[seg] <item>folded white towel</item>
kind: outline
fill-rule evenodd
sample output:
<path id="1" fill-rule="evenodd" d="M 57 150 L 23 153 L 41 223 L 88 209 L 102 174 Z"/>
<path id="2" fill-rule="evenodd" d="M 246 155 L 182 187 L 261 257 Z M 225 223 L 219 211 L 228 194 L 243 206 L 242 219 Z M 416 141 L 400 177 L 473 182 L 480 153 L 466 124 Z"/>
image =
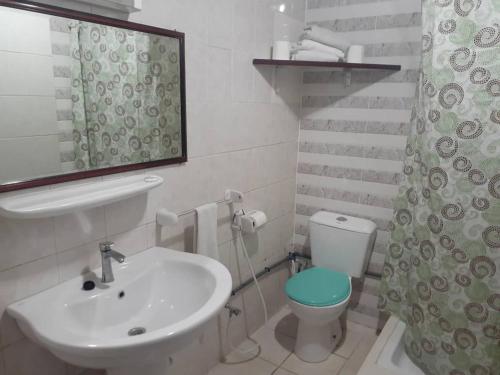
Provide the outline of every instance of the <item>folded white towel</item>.
<path id="1" fill-rule="evenodd" d="M 196 248 L 198 254 L 207 256 L 217 260 L 219 260 L 218 244 L 217 239 L 217 203 L 211 203 L 196 208 L 197 215 Z"/>
<path id="2" fill-rule="evenodd" d="M 314 61 L 335 62 L 340 61 L 340 57 L 330 54 L 324 53 L 320 51 L 304 50 L 300 50 L 293 54 L 292 57 L 293 60 L 302 61 Z"/>
<path id="3" fill-rule="evenodd" d="M 307 39 L 322 43 L 332 47 L 340 49 L 344 52 L 348 49 L 350 45 L 349 41 L 346 40 L 330 30 L 316 25 L 312 25 L 304 29 L 303 39 Z"/>
<path id="4" fill-rule="evenodd" d="M 301 50 L 318 51 L 326 53 L 337 56 L 342 59 L 345 57 L 345 53 L 341 50 L 337 48 L 333 47 L 311 40 L 306 39 L 301 41 L 297 42 L 297 46 L 293 49 L 298 51 Z"/>

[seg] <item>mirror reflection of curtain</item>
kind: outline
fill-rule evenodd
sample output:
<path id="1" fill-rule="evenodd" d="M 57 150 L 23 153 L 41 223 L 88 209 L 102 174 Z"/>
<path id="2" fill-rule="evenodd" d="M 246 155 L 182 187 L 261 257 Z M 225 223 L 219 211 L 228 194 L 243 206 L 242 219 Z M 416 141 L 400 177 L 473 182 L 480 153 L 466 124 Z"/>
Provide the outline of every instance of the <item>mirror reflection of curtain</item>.
<path id="1" fill-rule="evenodd" d="M 83 22 L 73 22 L 71 28 L 73 130 L 77 169 L 100 168 L 181 156 L 181 117 L 179 55 L 179 47 L 177 39 L 146 34 L 139 32 Z"/>

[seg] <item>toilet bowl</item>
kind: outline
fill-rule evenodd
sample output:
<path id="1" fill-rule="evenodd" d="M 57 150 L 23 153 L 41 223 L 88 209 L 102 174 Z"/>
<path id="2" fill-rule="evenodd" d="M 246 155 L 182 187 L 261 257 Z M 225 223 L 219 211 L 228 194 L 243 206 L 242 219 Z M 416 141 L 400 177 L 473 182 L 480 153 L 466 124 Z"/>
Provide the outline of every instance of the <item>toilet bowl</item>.
<path id="1" fill-rule="evenodd" d="M 291 277 L 284 286 L 290 308 L 299 319 L 297 335 L 295 346 L 295 354 L 305 362 L 320 362 L 326 360 L 342 338 L 342 332 L 339 318 L 346 309 L 352 292 L 351 277 L 362 277 L 366 268 L 370 252 L 373 247 L 376 235 L 376 226 L 372 221 L 329 212 L 321 211 L 310 218 L 311 258 L 313 266 Z"/>
<path id="2" fill-rule="evenodd" d="M 321 268 L 311 268 L 299 273 L 296 278 L 291 278 L 285 289 L 289 305 L 293 313 L 297 316 L 299 320 L 295 353 L 298 357 L 308 362 L 320 362 L 326 360 L 342 337 L 342 333 L 339 318 L 348 305 L 352 290 L 350 277 L 345 274 Z M 309 283 L 299 278 L 309 277 L 308 273 L 317 273 L 317 271 L 325 273 L 322 280 L 309 279 Z M 329 282 L 335 283 L 340 278 L 342 285 L 333 285 L 333 288 L 329 287 Z M 294 287 L 294 283 L 303 287 Z M 314 283 L 323 285 L 314 285 Z"/>

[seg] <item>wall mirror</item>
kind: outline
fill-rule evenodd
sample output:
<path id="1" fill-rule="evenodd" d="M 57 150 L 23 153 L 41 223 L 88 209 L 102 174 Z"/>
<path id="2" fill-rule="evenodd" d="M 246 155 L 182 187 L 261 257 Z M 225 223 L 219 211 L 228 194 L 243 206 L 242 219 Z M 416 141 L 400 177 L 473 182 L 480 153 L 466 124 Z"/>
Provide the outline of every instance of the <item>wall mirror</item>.
<path id="1" fill-rule="evenodd" d="M 0 192 L 14 190 L 156 166 L 183 162 L 187 161 L 184 49 L 184 33 L 28 2 L 0 1 Z"/>

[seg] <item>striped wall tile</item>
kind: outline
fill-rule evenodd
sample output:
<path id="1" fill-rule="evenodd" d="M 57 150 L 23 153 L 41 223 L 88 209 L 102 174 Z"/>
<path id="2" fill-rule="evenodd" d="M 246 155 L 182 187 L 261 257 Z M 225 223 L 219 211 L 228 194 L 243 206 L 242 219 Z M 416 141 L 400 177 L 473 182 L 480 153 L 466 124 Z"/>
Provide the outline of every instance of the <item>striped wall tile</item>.
<path id="1" fill-rule="evenodd" d="M 52 43 L 52 53 L 53 55 L 70 56 L 70 48 L 69 44 L 64 44 Z"/>
<path id="2" fill-rule="evenodd" d="M 403 70 L 398 72 L 382 71 L 365 71 L 361 70 L 351 72 L 351 84 L 363 83 L 364 84 L 369 83 L 394 82 L 409 82 L 416 83 L 419 75 L 419 71 L 415 69 L 411 69 L 407 70 Z M 304 73 L 304 77 L 303 81 L 305 84 L 318 83 L 334 83 L 343 82 L 345 73 L 337 71 L 309 71 Z"/>
<path id="3" fill-rule="evenodd" d="M 60 131 L 58 135 L 59 135 L 59 142 L 73 142 L 73 135 L 72 131 Z"/>
<path id="4" fill-rule="evenodd" d="M 314 164 L 299 162 L 298 167 L 298 173 L 329 177 L 350 179 L 351 180 L 356 180 L 386 184 L 398 185 L 401 178 L 401 173 L 393 172 L 379 171 L 345 167 Z"/>
<path id="5" fill-rule="evenodd" d="M 351 19 L 373 17 L 380 17 L 393 16 L 397 17 L 402 14 L 413 13 L 421 14 L 421 6 L 419 2 L 412 0 L 394 0 L 392 1 L 384 1 L 380 2 L 376 1 L 360 4 L 354 4 L 330 7 L 311 9 L 306 12 L 306 22 L 319 22 L 336 20 L 341 19 Z"/>
<path id="6" fill-rule="evenodd" d="M 366 58 L 374 57 L 389 56 L 387 57 L 396 56 L 420 56 L 421 50 L 421 46 L 420 42 L 404 42 L 402 43 L 387 43 L 369 44 L 365 45 L 365 54 L 364 52 Z"/>
<path id="7" fill-rule="evenodd" d="M 311 185 L 342 190 L 349 190 L 354 192 L 375 194 L 376 195 L 387 198 L 393 198 L 397 193 L 399 189 L 399 185 L 394 185 L 371 182 L 350 180 L 342 178 L 335 178 L 298 173 L 296 181 L 298 185 Z"/>
<path id="8" fill-rule="evenodd" d="M 376 71 L 357 71 L 351 73 L 351 86 L 345 87 L 344 72 L 313 69 L 307 69 L 303 75 L 302 116 L 300 128 L 295 221 L 294 249 L 308 253 L 310 249 L 308 222 L 311 215 L 323 210 L 370 219 L 377 224 L 377 238 L 369 260 L 368 271 L 370 275 L 381 275 L 386 251 L 390 238 L 389 228 L 393 216 L 392 201 L 399 189 L 405 145 L 410 126 L 409 121 L 419 75 L 421 47 L 421 5 L 419 0 L 307 0 L 306 24 L 317 24 L 333 31 L 354 44 L 365 45 L 365 63 L 400 64 L 403 69 L 398 72 Z M 366 277 L 353 283 L 353 296 L 348 313 L 348 319 L 377 328 L 386 321 L 387 316 L 377 310 L 378 278 Z"/>
<path id="9" fill-rule="evenodd" d="M 336 108 L 351 108 L 384 109 L 401 109 L 410 110 L 413 103 L 413 98 L 389 97 L 382 97 L 378 96 L 374 97 L 350 96 L 303 96 L 302 101 L 302 106 L 310 108 L 335 107 Z"/>
<path id="10" fill-rule="evenodd" d="M 58 110 L 56 114 L 57 116 L 57 120 L 59 121 L 63 121 L 72 120 L 72 111 L 70 110 Z"/>
<path id="11" fill-rule="evenodd" d="M 400 27 L 369 30 L 357 30 L 342 32 L 336 32 L 339 36 L 349 41 L 353 44 L 359 44 L 363 45 L 380 43 L 382 41 L 385 43 L 420 42 L 422 37 L 421 28 L 420 26 L 414 26 L 410 27 Z"/>
<path id="12" fill-rule="evenodd" d="M 402 161 L 389 160 L 361 157 L 338 155 L 312 153 L 301 153 L 299 156 L 300 161 L 304 164 L 325 166 L 330 167 L 338 167 L 348 169 L 360 170 L 365 174 L 369 171 L 383 172 L 396 173 L 400 173 L 403 167 Z"/>
<path id="13" fill-rule="evenodd" d="M 367 3 L 376 2 L 373 0 L 308 0 L 307 3 L 307 9 L 325 8 L 330 7 L 336 7 L 350 5 L 363 4 Z M 378 0 L 381 1 L 391 1 L 389 0 Z"/>
<path id="14" fill-rule="evenodd" d="M 57 17 L 50 17 L 51 41 L 52 49 L 53 69 L 56 105 L 56 113 L 58 122 L 59 134 L 60 157 L 62 169 L 65 172 L 73 171 L 75 168 L 74 162 L 75 158 L 73 138 L 72 108 L 71 97 L 71 70 L 70 47 L 70 30 L 69 26 L 70 20 Z"/>
<path id="15" fill-rule="evenodd" d="M 392 160 L 399 161 L 403 160 L 404 153 L 402 149 L 396 148 L 388 148 L 372 146 L 323 143 L 309 142 L 299 142 L 299 152 L 326 154 L 330 155 L 349 156 L 376 159 Z"/>
<path id="16" fill-rule="evenodd" d="M 344 32 L 374 30 L 410 27 L 421 26 L 421 14 L 418 12 L 373 16 L 349 18 L 338 18 L 333 20 L 321 21 L 320 20 L 327 16 L 323 10 L 319 16 L 320 17 L 315 17 L 307 22 L 308 25 L 315 24 L 336 32 Z"/>
<path id="17" fill-rule="evenodd" d="M 69 22 L 70 24 L 71 20 L 64 18 L 56 17 L 52 16 L 51 18 L 50 16 L 50 30 L 54 32 L 69 33 L 70 31 L 69 26 Z"/>
<path id="18" fill-rule="evenodd" d="M 75 172 L 76 168 L 74 160 L 69 162 L 61 162 L 61 169 L 63 173 L 66 173 Z"/>
<path id="19" fill-rule="evenodd" d="M 407 135 L 409 131 L 409 123 L 381 122 L 357 121 L 329 120 L 322 120 L 302 119 L 300 126 L 300 130 L 310 130 L 328 132 L 357 133 L 396 135 Z"/>
<path id="20" fill-rule="evenodd" d="M 76 158 L 75 153 L 74 151 L 61 151 L 60 156 L 61 163 L 62 162 L 74 162 Z"/>
<path id="21" fill-rule="evenodd" d="M 309 119 L 336 119 L 354 121 L 352 120 L 361 121 L 375 121 L 380 122 L 389 119 L 398 122 L 408 122 L 411 114 L 411 110 L 389 109 L 379 109 L 357 108 L 354 110 L 350 108 L 323 107 L 319 108 L 303 107 L 301 111 L 302 118 Z"/>
<path id="22" fill-rule="evenodd" d="M 300 137 L 300 141 L 315 142 L 325 143 L 369 145 L 380 147 L 384 147 L 399 148 L 403 149 L 406 145 L 406 139 L 404 135 L 382 134 L 377 134 L 373 133 L 371 134 L 359 133 L 323 131 L 313 130 L 304 130 L 301 131 Z"/>
<path id="23" fill-rule="evenodd" d="M 61 78 L 70 78 L 71 76 L 71 70 L 69 66 L 54 66 L 53 69 L 54 77 Z"/>
<path id="24" fill-rule="evenodd" d="M 364 57 L 363 61 L 364 63 L 383 64 L 397 64 L 402 66 L 402 70 L 416 70 L 420 68 L 420 56 L 414 55 L 410 56 L 392 56 Z"/>
<path id="25" fill-rule="evenodd" d="M 329 199 L 363 204 L 369 206 L 389 208 L 392 209 L 393 206 L 390 198 L 383 196 L 379 196 L 375 194 L 363 193 L 319 186 L 301 184 L 297 186 L 297 194 L 305 195 Z"/>
<path id="26" fill-rule="evenodd" d="M 416 84 L 411 82 L 389 83 L 380 83 L 376 82 L 369 85 L 358 83 L 346 86 L 338 81 L 334 83 L 321 83 L 303 84 L 302 91 L 302 96 L 330 96 L 333 94 L 336 96 L 361 96 L 376 97 L 383 93 L 385 97 L 408 98 L 414 99 Z"/>
<path id="27" fill-rule="evenodd" d="M 71 88 L 67 87 L 56 87 L 55 91 L 55 95 L 56 99 L 61 99 L 70 100 L 71 98 Z"/>

